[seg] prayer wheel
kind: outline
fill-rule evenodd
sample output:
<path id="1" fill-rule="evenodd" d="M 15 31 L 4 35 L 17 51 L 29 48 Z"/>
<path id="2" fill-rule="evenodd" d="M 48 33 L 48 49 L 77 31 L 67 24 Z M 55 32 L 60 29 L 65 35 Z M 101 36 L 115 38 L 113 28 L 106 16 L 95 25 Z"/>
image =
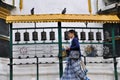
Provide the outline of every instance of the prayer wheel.
<path id="1" fill-rule="evenodd" d="M 70 32 L 66 31 L 64 33 L 64 40 L 69 40 L 68 33 Z"/>
<path id="2" fill-rule="evenodd" d="M 15 35 L 15 41 L 19 42 L 21 40 L 20 36 L 20 32 L 16 32 Z"/>
<path id="3" fill-rule="evenodd" d="M 24 32 L 24 41 L 29 41 L 29 33 L 28 32 Z"/>
<path id="4" fill-rule="evenodd" d="M 41 40 L 43 41 L 47 40 L 46 32 L 44 31 L 42 32 L 41 33 Z"/>
<path id="5" fill-rule="evenodd" d="M 78 37 L 78 33 L 79 32 L 75 31 L 76 37 Z"/>
<path id="6" fill-rule="evenodd" d="M 35 41 L 39 40 L 38 39 L 38 32 L 34 31 L 32 34 L 32 39 Z"/>
<path id="7" fill-rule="evenodd" d="M 86 34 L 83 30 L 80 34 L 81 41 L 82 40 L 86 40 Z"/>
<path id="8" fill-rule="evenodd" d="M 107 31 L 105 31 L 104 34 L 104 40 L 109 40 L 110 38 L 110 33 Z"/>
<path id="9" fill-rule="evenodd" d="M 102 32 L 96 32 L 96 40 L 98 41 L 102 40 L 101 33 Z"/>
<path id="10" fill-rule="evenodd" d="M 55 33 L 56 32 L 52 31 L 50 33 L 50 40 L 55 40 Z"/>
<path id="11" fill-rule="evenodd" d="M 90 31 L 88 34 L 88 40 L 94 40 L 94 33 Z"/>

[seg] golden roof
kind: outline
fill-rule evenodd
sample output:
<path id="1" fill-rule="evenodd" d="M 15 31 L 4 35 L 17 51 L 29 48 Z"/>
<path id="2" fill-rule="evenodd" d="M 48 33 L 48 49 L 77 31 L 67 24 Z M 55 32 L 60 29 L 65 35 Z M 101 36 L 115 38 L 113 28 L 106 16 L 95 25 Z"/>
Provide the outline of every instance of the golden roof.
<path id="1" fill-rule="evenodd" d="M 17 15 L 7 16 L 6 21 L 8 23 L 32 23 L 36 22 L 34 23 L 43 22 L 87 22 L 102 23 L 120 23 L 120 19 L 116 16 L 118 15 L 91 15 L 83 14 L 85 15 L 79 14 L 39 14 L 37 15 Z"/>

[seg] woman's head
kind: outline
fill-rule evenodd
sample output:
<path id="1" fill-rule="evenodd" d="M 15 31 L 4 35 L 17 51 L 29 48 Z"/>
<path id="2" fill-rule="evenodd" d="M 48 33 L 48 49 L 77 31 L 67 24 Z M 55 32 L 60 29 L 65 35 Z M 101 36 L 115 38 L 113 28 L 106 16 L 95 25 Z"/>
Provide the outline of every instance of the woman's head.
<path id="1" fill-rule="evenodd" d="M 78 36 L 75 30 L 69 30 L 68 36 L 70 37 L 68 38 L 74 38 L 74 37 L 78 38 Z"/>

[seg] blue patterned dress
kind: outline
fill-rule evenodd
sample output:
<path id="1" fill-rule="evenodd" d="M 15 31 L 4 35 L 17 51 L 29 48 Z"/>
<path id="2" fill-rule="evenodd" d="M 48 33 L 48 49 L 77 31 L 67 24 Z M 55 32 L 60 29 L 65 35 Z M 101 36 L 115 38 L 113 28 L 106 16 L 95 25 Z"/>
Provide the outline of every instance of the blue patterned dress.
<path id="1" fill-rule="evenodd" d="M 86 75 L 87 71 L 86 69 L 84 70 L 81 69 L 80 62 L 81 58 L 80 57 L 81 53 L 80 52 L 80 48 L 79 43 L 77 38 L 73 38 L 71 42 L 71 44 L 68 58 L 66 66 L 62 77 L 61 76 L 61 80 L 91 80 L 89 79 L 88 79 Z"/>

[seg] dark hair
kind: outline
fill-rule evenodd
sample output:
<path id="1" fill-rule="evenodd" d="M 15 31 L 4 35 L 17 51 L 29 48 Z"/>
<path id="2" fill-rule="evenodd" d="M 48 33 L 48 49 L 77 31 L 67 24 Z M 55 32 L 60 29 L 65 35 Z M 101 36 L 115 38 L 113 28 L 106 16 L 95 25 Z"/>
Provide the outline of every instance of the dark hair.
<path id="1" fill-rule="evenodd" d="M 78 35 L 76 31 L 74 30 L 69 30 L 69 32 L 74 34 L 75 38 L 78 38 Z"/>

